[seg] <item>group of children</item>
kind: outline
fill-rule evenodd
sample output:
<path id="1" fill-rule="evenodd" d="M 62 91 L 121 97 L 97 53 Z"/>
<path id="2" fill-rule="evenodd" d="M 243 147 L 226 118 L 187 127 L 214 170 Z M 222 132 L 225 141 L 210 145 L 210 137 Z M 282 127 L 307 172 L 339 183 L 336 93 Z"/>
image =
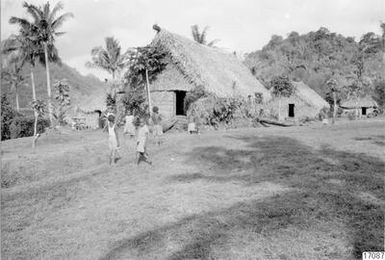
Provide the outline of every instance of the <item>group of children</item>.
<path id="1" fill-rule="evenodd" d="M 148 127 L 146 118 L 144 117 L 137 118 L 136 122 L 134 117 L 131 113 L 125 116 L 125 120 L 124 133 L 132 137 L 136 136 L 136 146 L 137 162 L 138 166 L 141 161 L 146 162 L 151 165 L 152 163 L 149 157 L 147 150 L 148 136 L 150 132 Z M 120 145 L 117 133 L 116 120 L 114 114 L 108 112 L 107 117 L 107 122 L 106 127 L 108 130 L 108 140 L 110 153 L 109 156 L 109 164 L 115 163 L 121 158 L 119 154 Z M 153 113 L 151 117 L 154 126 L 153 131 L 156 141 L 160 146 L 161 142 L 160 136 L 164 133 L 161 124 L 161 117 L 158 112 L 158 107 L 153 107 Z"/>

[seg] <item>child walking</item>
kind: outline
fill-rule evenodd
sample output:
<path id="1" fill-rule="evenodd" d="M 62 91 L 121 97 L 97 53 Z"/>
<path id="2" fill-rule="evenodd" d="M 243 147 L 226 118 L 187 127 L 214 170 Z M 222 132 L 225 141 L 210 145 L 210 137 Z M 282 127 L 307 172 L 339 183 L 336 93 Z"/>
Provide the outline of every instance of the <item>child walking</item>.
<path id="1" fill-rule="evenodd" d="M 152 163 L 149 159 L 149 157 L 147 151 L 147 143 L 149 131 L 148 127 L 144 119 L 140 117 L 139 121 L 139 124 L 137 132 L 137 156 L 138 158 L 137 162 L 138 166 L 141 161 L 144 161 L 151 165 Z"/>
<path id="2" fill-rule="evenodd" d="M 121 158 L 118 152 L 119 146 L 119 142 L 118 137 L 116 131 L 116 129 L 115 116 L 111 113 L 107 115 L 107 121 L 108 133 L 109 137 L 108 139 L 110 155 L 109 158 L 109 164 L 111 165 L 113 161 L 115 163 Z"/>

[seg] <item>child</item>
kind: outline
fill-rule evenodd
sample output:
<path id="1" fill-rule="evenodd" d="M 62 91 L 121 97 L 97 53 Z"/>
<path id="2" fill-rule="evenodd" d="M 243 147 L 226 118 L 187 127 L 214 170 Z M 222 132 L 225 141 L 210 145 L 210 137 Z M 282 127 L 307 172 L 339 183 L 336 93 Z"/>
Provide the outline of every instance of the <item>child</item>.
<path id="1" fill-rule="evenodd" d="M 125 117 L 125 120 L 124 133 L 130 135 L 128 136 L 133 137 L 135 134 L 135 129 L 133 119 L 134 121 L 134 117 L 130 111 Z"/>
<path id="2" fill-rule="evenodd" d="M 115 164 L 120 158 L 120 156 L 118 152 L 119 146 L 118 135 L 117 137 L 116 129 L 115 118 L 113 114 L 109 113 L 108 115 L 107 113 L 107 125 L 109 138 L 108 140 L 110 153 L 109 162 L 110 166 L 112 162 L 112 160 Z"/>
<path id="3" fill-rule="evenodd" d="M 139 120 L 139 124 L 137 132 L 137 151 L 138 159 L 137 163 L 139 166 L 139 164 L 142 160 L 150 164 L 151 166 L 152 162 L 149 160 L 147 152 L 147 142 L 149 131 L 148 127 L 143 118 L 140 118 Z"/>
<path id="4" fill-rule="evenodd" d="M 199 131 L 197 125 L 197 121 L 198 121 L 194 114 L 191 114 L 189 118 L 188 129 L 188 133 L 190 134 L 194 133 L 199 134 Z"/>
<path id="5" fill-rule="evenodd" d="M 163 129 L 161 125 L 161 121 L 162 119 L 160 113 L 159 115 L 159 110 L 157 106 L 154 106 L 153 109 L 153 113 L 151 117 L 152 121 L 154 125 L 153 133 L 156 140 L 159 146 L 161 144 L 161 140 L 160 138 L 163 134 Z"/>

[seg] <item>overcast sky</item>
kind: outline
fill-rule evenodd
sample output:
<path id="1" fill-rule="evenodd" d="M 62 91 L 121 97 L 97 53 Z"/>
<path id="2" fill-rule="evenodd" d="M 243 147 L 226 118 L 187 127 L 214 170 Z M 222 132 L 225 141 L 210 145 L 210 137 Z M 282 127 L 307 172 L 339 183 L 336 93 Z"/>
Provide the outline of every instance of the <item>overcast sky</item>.
<path id="1" fill-rule="evenodd" d="M 106 75 L 95 69 L 88 69 L 84 65 L 90 58 L 90 52 L 93 47 L 104 45 L 104 37 L 113 36 L 119 40 L 124 50 L 130 47 L 147 45 L 156 33 L 152 29 L 152 25 L 156 23 L 172 32 L 191 38 L 191 25 L 197 24 L 203 27 L 209 25 L 208 40 L 220 39 L 218 46 L 232 52 L 244 53 L 257 50 L 267 43 L 273 34 L 285 36 L 292 31 L 296 31 L 302 34 L 319 29 L 322 25 L 331 31 L 358 38 L 363 34 L 370 31 L 380 34 L 379 21 L 385 21 L 385 0 L 215 0 L 77 0 L 63 0 L 64 10 L 73 13 L 75 17 L 64 24 L 63 29 L 67 34 L 56 39 L 60 55 L 65 62 L 83 74 L 92 73 L 103 79 Z M 11 16 L 26 17 L 25 13 L 22 7 L 23 0 L 1 0 L 1 35 L 2 39 L 17 31 L 17 27 L 7 23 Z M 39 5 L 47 1 L 35 0 L 29 1 Z M 50 1 L 52 5 L 58 1 Z"/>

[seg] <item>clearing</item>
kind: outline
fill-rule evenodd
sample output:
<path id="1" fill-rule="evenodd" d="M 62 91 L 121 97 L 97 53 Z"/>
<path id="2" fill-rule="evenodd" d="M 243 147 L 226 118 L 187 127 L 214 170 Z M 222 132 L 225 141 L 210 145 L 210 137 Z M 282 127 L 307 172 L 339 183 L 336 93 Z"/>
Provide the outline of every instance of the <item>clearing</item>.
<path id="1" fill-rule="evenodd" d="M 319 124 L 304 127 L 239 129 L 208 132 L 201 135 L 166 134 L 161 147 L 151 144 L 149 148 L 154 165 L 141 164 L 138 168 L 134 163 L 135 153 L 134 141 L 127 138 L 122 140 L 122 159 L 113 167 L 107 166 L 107 134 L 100 131 L 43 136 L 39 141 L 36 151 L 32 151 L 30 138 L 2 142 L 1 241 L 1 259 L 355 259 L 361 259 L 362 251 L 384 251 L 384 215 L 385 205 L 384 174 L 385 122 L 381 119 L 341 122 L 334 126 L 323 126 Z"/>

